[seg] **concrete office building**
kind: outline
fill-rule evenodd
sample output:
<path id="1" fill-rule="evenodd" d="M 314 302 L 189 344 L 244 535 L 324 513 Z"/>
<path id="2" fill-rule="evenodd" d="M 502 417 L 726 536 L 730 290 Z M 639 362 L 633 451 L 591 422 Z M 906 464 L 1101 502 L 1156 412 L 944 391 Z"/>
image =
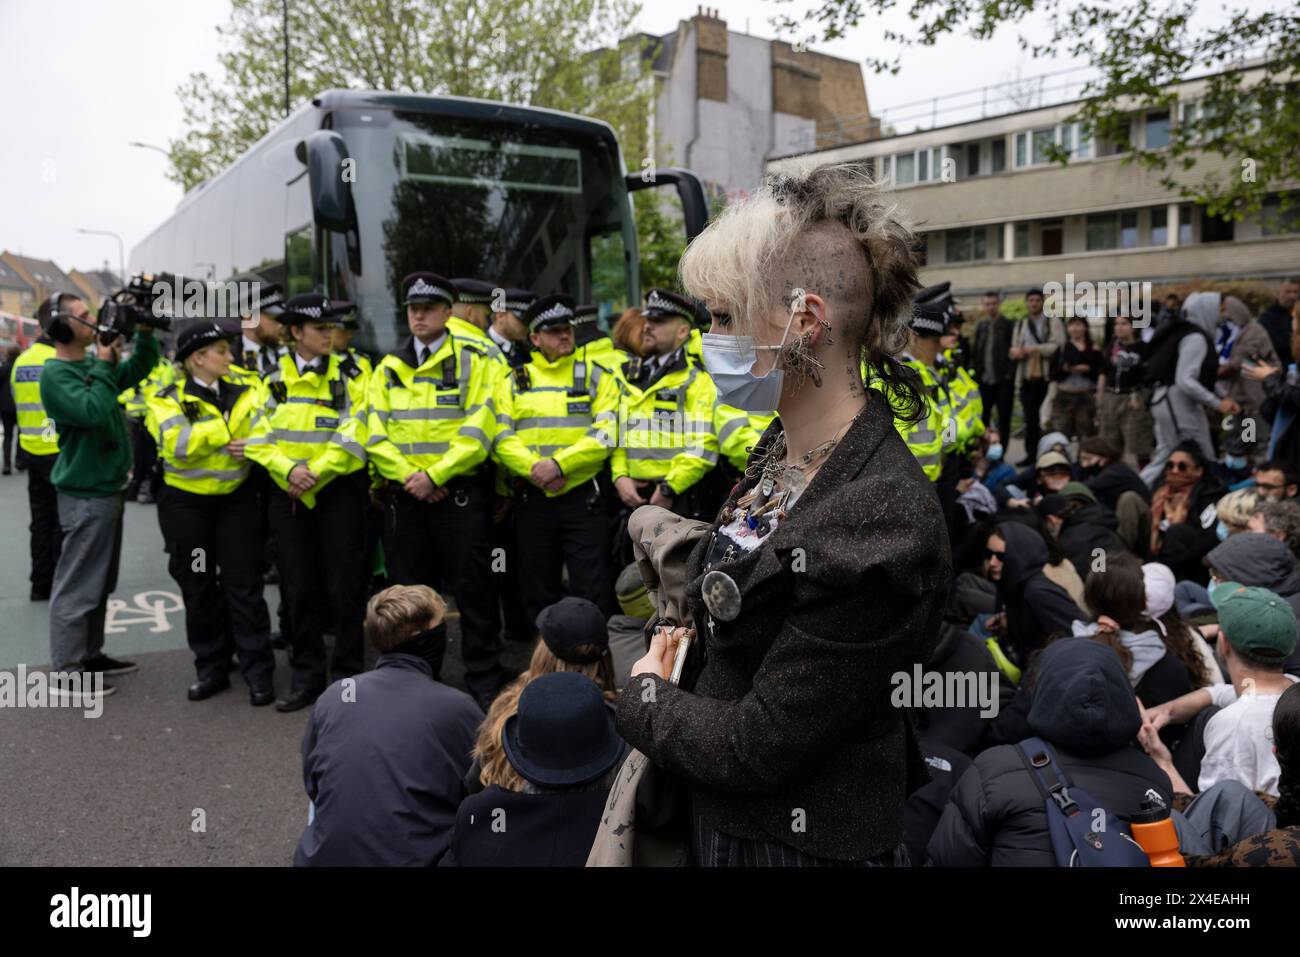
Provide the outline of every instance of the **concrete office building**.
<path id="1" fill-rule="evenodd" d="M 680 22 L 676 33 L 649 38 L 652 56 L 649 65 L 654 81 L 654 108 L 650 141 L 655 144 L 655 165 L 690 167 L 702 180 L 711 198 L 732 201 L 761 185 L 766 165 L 772 157 L 853 139 L 866 140 L 878 134 L 879 124 L 870 119 L 862 70 L 858 63 L 809 50 L 795 51 L 789 43 L 764 39 L 729 30 L 716 11 L 702 9 L 692 19 Z M 631 172 L 639 166 L 635 157 L 626 158 Z"/>
<path id="2" fill-rule="evenodd" d="M 1126 161 L 1114 144 L 1091 141 L 1071 118 L 1078 108 L 1077 100 L 777 159 L 768 164 L 771 172 L 830 162 L 858 162 L 893 181 L 900 203 L 924 235 L 925 266 L 920 277 L 925 284 L 951 279 L 957 293 L 974 297 L 990 288 L 1018 296 L 1025 288 L 1055 281 L 1151 281 L 1154 288 L 1192 280 L 1255 279 L 1269 283 L 1300 271 L 1300 217 L 1295 209 L 1282 214 L 1274 196 L 1261 214 L 1236 223 L 1219 220 L 1160 184 L 1161 173 Z M 1171 124 L 1197 109 L 1203 80 L 1180 84 L 1178 111 L 1148 111 L 1132 116 L 1130 137 L 1134 143 L 1154 148 L 1168 142 Z M 1214 154 L 1203 154 L 1193 170 L 1173 173 L 1179 183 L 1193 183 L 1208 173 L 1239 175 L 1239 164 Z M 1067 166 L 1050 161 L 1045 152 L 1048 142 L 1071 154 Z"/>

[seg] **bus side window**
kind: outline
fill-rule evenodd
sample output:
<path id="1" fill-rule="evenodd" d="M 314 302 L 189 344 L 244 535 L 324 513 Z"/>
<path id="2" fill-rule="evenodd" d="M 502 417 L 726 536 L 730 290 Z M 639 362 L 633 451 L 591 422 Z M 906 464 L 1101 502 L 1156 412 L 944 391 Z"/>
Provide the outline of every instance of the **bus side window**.
<path id="1" fill-rule="evenodd" d="M 309 224 L 293 232 L 287 234 L 285 238 L 285 253 L 286 275 L 285 292 L 288 297 L 312 291 L 316 284 L 313 277 L 312 260 L 312 237 L 313 227 Z"/>

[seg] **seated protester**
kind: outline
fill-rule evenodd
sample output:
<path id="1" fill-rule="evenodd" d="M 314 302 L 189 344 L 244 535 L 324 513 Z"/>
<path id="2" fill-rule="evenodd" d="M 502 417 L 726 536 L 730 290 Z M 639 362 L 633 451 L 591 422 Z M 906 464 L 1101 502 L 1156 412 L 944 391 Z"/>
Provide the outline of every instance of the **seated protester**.
<path id="1" fill-rule="evenodd" d="M 1141 565 L 1134 555 L 1123 553 L 1107 553 L 1104 567 L 1088 576 L 1085 587 L 1086 602 L 1096 618 L 1094 622 L 1075 621 L 1072 628 L 1075 636 L 1092 638 L 1113 649 L 1124 667 L 1136 695 L 1145 705 L 1159 704 L 1187 694 L 1193 688 L 1190 665 L 1202 667 L 1189 646 L 1184 646 L 1190 662 L 1185 662 L 1169 651 L 1164 638 L 1147 613 L 1146 587 Z"/>
<path id="2" fill-rule="evenodd" d="M 1280 502 L 1266 500 L 1258 503 L 1256 509 L 1248 523 L 1248 531 L 1267 534 L 1284 543 L 1295 557 L 1300 561 L 1300 503 L 1288 500 Z"/>
<path id="3" fill-rule="evenodd" d="M 1048 548 L 1041 535 L 1021 523 L 1008 521 L 998 524 L 986 542 L 988 577 L 997 584 L 999 613 L 994 616 L 991 629 L 1002 638 L 1002 648 L 1014 662 L 1022 667 L 1031 652 L 1043 646 L 1052 635 L 1070 633 L 1073 620 L 1079 617 L 1081 610 L 1064 589 L 1047 578 L 1043 569 L 1048 560 Z"/>
<path id="4" fill-rule="evenodd" d="M 1187 860 L 1188 866 L 1211 867 L 1300 867 L 1300 684 L 1293 684 L 1280 695 L 1273 711 L 1272 722 L 1272 741 L 1279 768 L 1278 797 L 1272 810 L 1273 822 L 1271 827 L 1239 841 L 1216 854 Z"/>
<path id="5" fill-rule="evenodd" d="M 956 701 L 942 700 L 931 706 L 910 707 L 906 702 L 923 753 L 927 753 L 927 746 L 944 747 L 972 755 L 978 751 L 985 734 L 985 722 L 996 715 L 1014 694 L 1014 684 L 1001 678 L 998 665 L 987 646 L 961 625 L 946 620 L 940 625 L 939 639 L 934 651 L 922 667 L 923 673 L 962 676 L 961 689 L 966 701 L 959 708 Z"/>
<path id="6" fill-rule="evenodd" d="M 629 680 L 631 666 L 647 653 L 648 647 L 645 631 L 649 619 L 655 617 L 654 608 L 636 564 L 632 562 L 623 569 L 616 582 L 616 594 L 622 613 L 611 616 L 607 623 L 610 650 L 617 689 L 621 689 Z"/>
<path id="7" fill-rule="evenodd" d="M 904 840 L 912 867 L 924 867 L 928 860 L 927 846 L 947 804 L 952 790 L 973 762 L 968 755 L 947 746 L 922 739 L 918 744 L 929 775 L 929 781 L 910 794 L 904 805 Z"/>
<path id="8" fill-rule="evenodd" d="M 1300 475 L 1288 464 L 1276 459 L 1271 459 L 1254 468 L 1250 487 L 1256 488 L 1261 500 L 1278 502 L 1295 499 L 1300 489 Z"/>
<path id="9" fill-rule="evenodd" d="M 1126 491 L 1132 491 L 1149 504 L 1152 496 L 1151 490 L 1141 479 L 1137 472 L 1123 461 L 1121 454 L 1111 442 L 1100 436 L 1091 436 L 1080 443 L 1079 466 L 1083 484 L 1091 490 L 1099 503 L 1113 511 L 1117 506 L 1120 495 Z"/>
<path id="10" fill-rule="evenodd" d="M 480 866 L 581 867 L 585 865 L 612 786 L 628 747 L 616 730 L 613 710 L 599 688 L 588 678 L 575 672 L 544 674 L 524 688 L 518 698 L 517 709 L 504 723 L 499 747 L 522 786 L 516 791 L 495 784 L 466 798 L 458 812 L 451 845 L 442 866 Z"/>
<path id="11" fill-rule="evenodd" d="M 1059 492 L 1073 480 L 1073 469 L 1069 459 L 1064 453 L 1052 450 L 1038 457 L 1032 475 L 1031 483 L 1027 485 L 1011 484 L 1004 486 L 1004 491 L 1008 496 L 1003 504 L 1013 508 L 1030 508 L 1042 497 Z M 1024 493 L 1024 497 L 1015 497 L 1013 492 L 1017 489 Z M 1017 477 L 1017 484 L 1022 479 L 1025 473 Z"/>
<path id="12" fill-rule="evenodd" d="M 446 850 L 465 790 L 463 781 L 482 712 L 470 696 L 441 683 L 432 676 L 446 644 L 445 603 L 430 587 L 396 585 L 375 594 L 368 603 L 364 631 L 380 655 L 374 670 L 335 682 L 315 702 L 302 742 L 303 778 L 315 811 L 294 852 L 294 866 L 430 866 L 436 864 Z"/>
<path id="13" fill-rule="evenodd" d="M 1202 792 L 1222 780 L 1236 780 L 1250 789 L 1278 795 L 1279 768 L 1269 738 L 1273 710 L 1280 694 L 1298 679 L 1285 673 L 1285 663 L 1296 646 L 1296 615 L 1285 601 L 1268 590 L 1230 582 L 1217 585 L 1210 594 L 1219 612 L 1218 648 L 1232 683 L 1211 685 L 1150 709 L 1147 716 L 1158 730 L 1168 723 L 1187 723 L 1211 704 L 1219 709 L 1204 725 L 1204 749 L 1197 784 Z"/>
<path id="14" fill-rule="evenodd" d="M 1168 806 L 1173 796 L 1169 779 L 1150 757 L 1132 745 L 1143 723 L 1130 684 L 1117 655 L 1097 642 L 1071 637 L 1053 642 L 1039 655 L 1028 717 L 1029 733 L 1046 741 L 1071 784 L 1089 792 L 1112 814 L 1127 817 L 1137 812 L 1152 788 Z M 1003 744 L 983 751 L 957 783 L 927 849 L 933 866 L 1055 866 L 1042 792 L 1015 744 Z"/>
<path id="15" fill-rule="evenodd" d="M 494 785 L 509 791 L 524 791 L 525 781 L 512 766 L 502 748 L 502 731 L 508 719 L 516 713 L 520 695 L 529 684 L 544 675 L 559 672 L 576 672 L 595 682 L 608 701 L 614 701 L 617 690 L 606 621 L 595 604 L 583 598 L 568 596 L 539 612 L 536 623 L 540 638 L 535 647 L 527 670 L 503 690 L 493 702 L 478 732 L 471 754 L 472 762 L 466 774 L 465 785 L 470 794 Z"/>
<path id="16" fill-rule="evenodd" d="M 1253 489 L 1246 488 L 1229 492 L 1219 499 L 1216 508 L 1217 522 L 1215 532 L 1220 541 L 1226 541 L 1230 536 L 1249 531 L 1249 521 L 1257 506 L 1259 494 Z"/>
<path id="17" fill-rule="evenodd" d="M 1187 666 L 1193 689 L 1219 683 L 1225 679 L 1214 653 L 1199 630 L 1181 617 L 1175 607 L 1175 581 L 1172 571 L 1164 564 L 1147 562 L 1142 567 L 1146 599 L 1146 616 L 1154 622 L 1162 637 L 1168 650 Z"/>
<path id="18" fill-rule="evenodd" d="M 1117 521 L 1113 512 L 1098 503 L 1092 492 L 1081 483 L 1070 482 L 1059 492 L 1045 497 L 1038 503 L 1037 510 L 1042 517 L 1046 534 L 1056 540 L 1058 546 L 1084 579 L 1095 568 L 1101 556 L 1107 552 L 1120 553 L 1129 551 L 1116 532 Z"/>
<path id="19" fill-rule="evenodd" d="M 955 489 L 957 497 L 948 519 L 949 535 L 955 566 L 960 566 L 965 552 L 973 550 L 982 552 L 984 537 L 980 536 L 983 524 L 994 518 L 999 508 L 992 493 L 983 485 L 978 477 L 975 463 L 968 459 L 961 459 L 958 463 L 958 476 Z"/>
<path id="20" fill-rule="evenodd" d="M 1202 559 L 1219 541 L 1215 531 L 1217 520 L 1217 503 L 1224 493 L 1223 487 L 1209 471 L 1203 454 L 1196 440 L 1188 440 L 1177 445 L 1167 460 L 1162 478 L 1155 487 L 1152 502 L 1150 557 L 1170 567 L 1179 581 L 1192 581 L 1205 584 L 1208 577 Z"/>
<path id="21" fill-rule="evenodd" d="M 999 433 L 996 429 L 988 429 L 979 441 L 980 455 L 977 459 L 977 473 L 983 485 L 996 497 L 1004 485 L 1017 475 L 1015 467 L 1005 460 L 1005 449 Z"/>

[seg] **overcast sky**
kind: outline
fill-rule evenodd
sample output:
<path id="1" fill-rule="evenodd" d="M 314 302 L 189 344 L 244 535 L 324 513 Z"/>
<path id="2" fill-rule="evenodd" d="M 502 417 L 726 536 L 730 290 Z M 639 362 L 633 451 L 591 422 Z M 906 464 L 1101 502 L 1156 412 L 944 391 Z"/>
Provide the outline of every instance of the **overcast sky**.
<path id="1" fill-rule="evenodd" d="M 8 82 L 0 103 L 0 248 L 53 260 L 64 269 L 118 266 L 118 245 L 112 237 L 79 235 L 78 228 L 114 231 L 122 237 L 128 259 L 132 246 L 171 213 L 182 192 L 165 177 L 166 158 L 157 152 L 127 146 L 131 140 L 163 145 L 182 133 L 182 116 L 176 90 L 193 71 L 219 74 L 221 46 L 215 28 L 228 20 L 228 0 L 0 0 L 0 59 Z M 982 42 L 958 37 L 939 48 L 909 50 L 899 76 L 866 74 L 867 95 L 874 113 L 904 104 L 1012 79 L 1022 58 L 1013 33 Z M 716 0 L 712 3 L 731 30 L 770 38 L 774 32 L 767 22 L 777 5 L 759 0 Z M 886 21 L 864 24 L 843 40 L 813 48 L 859 61 L 880 49 L 877 39 L 885 26 L 906 29 L 906 15 L 898 11 Z M 638 25 L 647 32 L 665 35 L 696 12 L 697 3 L 684 0 L 648 0 Z M 1071 66 L 1067 60 L 1021 65 L 1024 76 Z M 1286 0 L 1251 0 L 1277 7 Z"/>

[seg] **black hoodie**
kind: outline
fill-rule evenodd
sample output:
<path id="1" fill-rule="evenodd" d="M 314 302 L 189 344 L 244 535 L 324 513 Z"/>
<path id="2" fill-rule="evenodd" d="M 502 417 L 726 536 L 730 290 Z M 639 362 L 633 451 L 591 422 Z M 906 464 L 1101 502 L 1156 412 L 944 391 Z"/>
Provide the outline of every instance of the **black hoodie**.
<path id="1" fill-rule="evenodd" d="M 1092 567 L 1097 550 L 1114 553 L 1130 551 L 1116 532 L 1118 524 L 1115 514 L 1108 508 L 1095 502 L 1090 502 L 1080 507 L 1066 518 L 1057 537 L 1057 543 L 1075 567 L 1081 579 L 1086 579 Z"/>
<path id="2" fill-rule="evenodd" d="M 1167 775 L 1133 742 L 1142 723 L 1130 683 L 1116 653 L 1096 641 L 1071 637 L 1054 642 L 1040 655 L 1029 717 L 1031 733 L 1048 742 L 1071 785 L 1084 789 L 1112 814 L 1126 819 L 1139 809 L 1148 789 L 1153 789 L 1170 805 L 1173 792 Z M 936 866 L 1055 866 L 1043 797 L 1014 745 L 1001 745 L 982 752 L 957 783 L 928 847 L 930 862 Z"/>
<path id="3" fill-rule="evenodd" d="M 1113 462 L 1092 475 L 1084 471 L 1083 483 L 1092 491 L 1100 503 L 1113 511 L 1121 494 L 1126 491 L 1133 491 L 1150 505 L 1152 491 L 1141 479 L 1137 472 L 1123 462 Z"/>
<path id="4" fill-rule="evenodd" d="M 1046 577 L 1042 570 L 1049 559 L 1047 544 L 1038 532 L 1019 522 L 1003 522 L 996 527 L 997 534 L 1007 543 L 999 588 L 999 599 L 1007 618 L 1007 636 L 1011 651 L 1023 662 L 1030 652 L 1043 646 L 1052 634 L 1071 634 L 1072 621 L 1086 617 L 1066 591 Z"/>

